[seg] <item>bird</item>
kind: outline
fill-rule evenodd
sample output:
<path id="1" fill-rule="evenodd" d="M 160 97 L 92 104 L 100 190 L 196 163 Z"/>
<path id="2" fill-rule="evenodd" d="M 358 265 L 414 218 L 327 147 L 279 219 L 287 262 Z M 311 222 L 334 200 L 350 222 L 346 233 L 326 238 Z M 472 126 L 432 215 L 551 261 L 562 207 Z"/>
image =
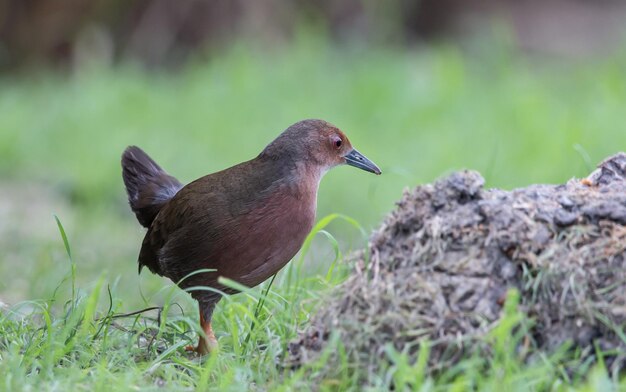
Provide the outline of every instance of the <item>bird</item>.
<path id="1" fill-rule="evenodd" d="M 122 154 L 122 175 L 130 206 L 140 224 L 147 229 L 138 255 L 138 271 L 146 267 L 153 273 L 170 279 L 182 289 L 188 291 L 198 303 L 201 332 L 197 347 L 188 347 L 201 356 L 217 348 L 218 344 L 211 323 L 214 309 L 224 294 L 236 294 L 237 290 L 224 285 L 221 276 L 253 288 L 275 274 L 297 254 L 314 225 L 320 179 L 333 167 L 346 164 L 378 175 L 382 172 L 376 165 L 353 147 L 345 134 L 335 126 L 323 120 L 309 119 L 292 124 L 263 149 L 259 155 L 250 160 L 202 177 L 186 185 L 167 173 L 138 146 L 128 146 Z"/>

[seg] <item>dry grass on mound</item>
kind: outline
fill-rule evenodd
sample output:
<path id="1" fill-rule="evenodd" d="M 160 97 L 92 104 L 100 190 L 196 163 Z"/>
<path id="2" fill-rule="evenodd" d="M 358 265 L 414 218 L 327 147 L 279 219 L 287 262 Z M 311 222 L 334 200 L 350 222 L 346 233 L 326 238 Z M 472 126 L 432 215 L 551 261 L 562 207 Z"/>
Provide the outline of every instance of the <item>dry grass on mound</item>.
<path id="1" fill-rule="evenodd" d="M 316 359 L 332 332 L 338 333 L 348 356 L 360 369 L 379 370 L 386 345 L 391 342 L 398 350 L 406 349 L 415 359 L 421 342 L 430 341 L 429 371 L 444 369 L 472 353 L 491 354 L 492 348 L 487 337 L 501 317 L 507 290 L 514 288 L 520 293 L 519 308 L 525 315 L 517 329 L 523 333 L 516 350 L 527 361 L 542 353 L 550 354 L 567 343 L 571 344 L 569 353 L 583 363 L 593 363 L 600 351 L 607 366 L 619 370 L 626 368 L 626 339 L 623 334 L 626 323 L 626 153 L 607 158 L 587 179 L 570 181 L 563 185 L 535 185 L 511 191 L 483 189 L 484 180 L 478 173 L 470 171 L 458 172 L 431 185 L 425 185 L 406 192 L 396 208 L 372 236 L 367 257 L 359 256 L 352 275 L 314 317 L 310 327 L 290 346 L 291 360 L 297 364 Z"/>

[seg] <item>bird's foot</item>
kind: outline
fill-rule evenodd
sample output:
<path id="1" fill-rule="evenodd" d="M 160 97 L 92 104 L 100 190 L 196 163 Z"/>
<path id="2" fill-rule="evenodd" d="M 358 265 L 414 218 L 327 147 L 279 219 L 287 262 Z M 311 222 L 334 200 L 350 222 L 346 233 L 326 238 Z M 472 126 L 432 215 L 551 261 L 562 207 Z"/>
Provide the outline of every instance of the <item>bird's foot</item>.
<path id="1" fill-rule="evenodd" d="M 184 350 L 189 353 L 197 353 L 200 355 L 202 355 L 201 351 L 201 347 L 198 343 L 198 346 L 195 346 L 190 344 L 190 345 L 185 346 Z"/>
<path id="2" fill-rule="evenodd" d="M 199 341 L 197 347 L 194 347 L 190 345 L 185 347 L 185 351 L 195 351 L 198 355 L 203 356 L 219 349 L 219 345 L 217 340 L 214 334 L 210 323 L 201 323 L 204 332 L 204 336 L 199 336 Z"/>
<path id="3" fill-rule="evenodd" d="M 185 347 L 185 351 L 190 352 L 192 351 L 201 356 L 217 351 L 219 347 L 217 340 L 212 329 L 210 318 L 212 311 L 212 306 L 207 313 L 205 308 L 204 310 L 201 303 L 199 306 L 200 326 L 203 332 L 200 334 L 197 348 L 190 345 Z M 204 316 L 208 313 L 207 317 Z"/>
<path id="4" fill-rule="evenodd" d="M 189 345 L 185 347 L 185 352 L 195 352 L 198 356 L 203 356 L 208 354 L 219 349 L 219 345 L 215 336 L 208 339 L 200 338 L 197 346 Z"/>

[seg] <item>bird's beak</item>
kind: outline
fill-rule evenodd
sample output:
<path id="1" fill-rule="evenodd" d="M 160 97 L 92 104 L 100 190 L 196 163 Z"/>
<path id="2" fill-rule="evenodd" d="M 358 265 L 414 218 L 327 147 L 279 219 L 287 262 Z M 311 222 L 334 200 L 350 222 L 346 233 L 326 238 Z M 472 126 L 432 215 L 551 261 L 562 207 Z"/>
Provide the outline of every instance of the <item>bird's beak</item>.
<path id="1" fill-rule="evenodd" d="M 375 174 L 380 176 L 381 170 L 371 161 L 355 149 L 352 149 L 348 154 L 344 156 L 347 164 Z"/>

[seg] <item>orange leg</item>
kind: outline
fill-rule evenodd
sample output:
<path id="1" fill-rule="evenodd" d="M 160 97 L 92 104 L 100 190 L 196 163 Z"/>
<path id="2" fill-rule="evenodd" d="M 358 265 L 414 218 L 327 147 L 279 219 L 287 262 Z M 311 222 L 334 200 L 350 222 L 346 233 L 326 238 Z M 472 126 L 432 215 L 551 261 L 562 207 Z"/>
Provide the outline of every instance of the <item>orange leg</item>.
<path id="1" fill-rule="evenodd" d="M 205 355 L 214 350 L 218 348 L 218 343 L 212 329 L 211 323 L 210 321 L 206 321 L 203 315 L 202 309 L 200 306 L 200 324 L 204 334 L 199 337 L 198 346 L 195 348 L 191 346 L 187 346 L 185 349 L 188 351 L 194 351 L 200 355 Z"/>

